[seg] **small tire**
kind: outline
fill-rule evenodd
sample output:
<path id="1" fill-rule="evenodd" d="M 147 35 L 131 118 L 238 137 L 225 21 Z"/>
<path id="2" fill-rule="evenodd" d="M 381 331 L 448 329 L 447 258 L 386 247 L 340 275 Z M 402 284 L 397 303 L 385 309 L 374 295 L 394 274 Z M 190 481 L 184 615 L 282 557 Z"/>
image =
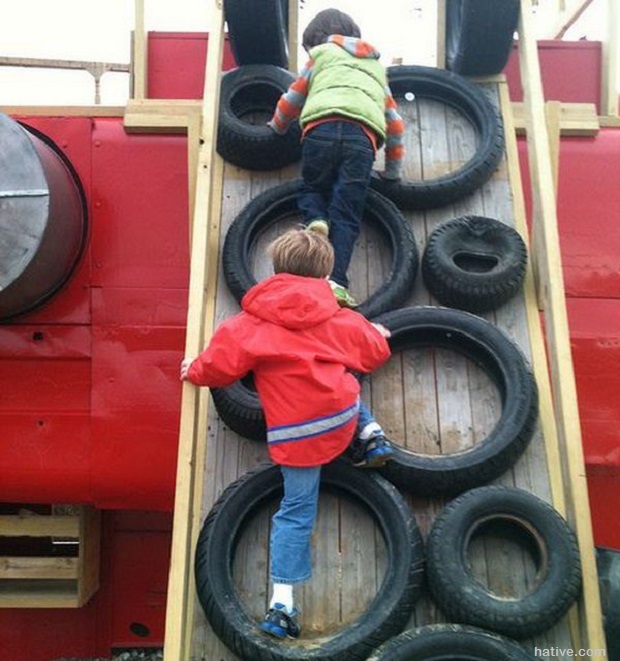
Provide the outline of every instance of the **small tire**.
<path id="1" fill-rule="evenodd" d="M 563 616 L 578 596 L 581 588 L 581 572 L 579 552 L 575 535 L 566 522 L 553 507 L 530 492 L 519 489 L 496 486 L 488 486 L 470 490 L 449 503 L 435 520 L 427 542 L 428 583 L 434 599 L 445 614 L 454 622 L 477 626 L 519 639 L 534 636 L 547 630 Z M 533 589 L 523 598 L 503 598 L 488 590 L 474 576 L 467 562 L 467 549 L 475 531 L 480 525 L 507 521 L 527 541 L 534 544 L 540 561 Z"/>
<path id="2" fill-rule="evenodd" d="M 527 264 L 527 249 L 523 240 L 516 230 L 495 219 L 477 216 L 464 216 L 439 225 L 429 236 L 422 258 L 422 276 L 427 289 L 441 304 L 472 312 L 483 312 L 496 309 L 509 300 L 521 289 L 525 277 Z"/>
<path id="3" fill-rule="evenodd" d="M 289 59 L 288 36 L 288 0 L 224 0 L 224 13 L 228 28 L 229 41 L 234 58 L 238 65 L 268 64 L 280 67 L 287 68 Z"/>
<path id="4" fill-rule="evenodd" d="M 503 156 L 504 150 L 504 136 L 502 120 L 497 110 L 483 92 L 471 82 L 458 74 L 440 69 L 412 65 L 388 67 L 388 82 L 396 100 L 412 92 L 415 97 L 430 99 L 451 106 L 467 118 L 472 124 L 480 138 L 476 153 L 458 169 L 445 175 L 430 180 L 392 182 L 373 175 L 371 186 L 393 201 L 402 209 L 423 210 L 445 206 L 475 191 L 494 174 Z"/>
<path id="5" fill-rule="evenodd" d="M 512 50 L 514 35 L 518 24 L 520 4 L 519 0 L 448 0 L 446 8 L 446 65 L 448 69 L 465 76 L 481 76 L 499 74 L 506 65 Z"/>
<path id="6" fill-rule="evenodd" d="M 247 473 L 227 488 L 208 514 L 199 536 L 195 557 L 195 575 L 198 598 L 214 631 L 227 646 L 242 659 L 269 661 L 309 660 L 322 661 L 363 661 L 376 646 L 405 627 L 421 590 L 424 559 L 421 536 L 410 507 L 395 487 L 379 476 L 355 469 L 343 461 L 336 461 L 323 467 L 321 477 L 321 487 L 328 487 L 366 507 L 378 523 L 386 542 L 387 553 L 385 578 L 370 606 L 354 623 L 332 635 L 309 640 L 307 645 L 284 645 L 259 632 L 254 621 L 247 614 L 235 591 L 231 567 L 241 531 L 246 523 L 260 507 L 282 496 L 282 480 L 279 468 L 273 465 L 262 465 Z"/>
<path id="7" fill-rule="evenodd" d="M 246 65 L 229 71 L 223 74 L 221 79 L 219 116 L 217 140 L 217 152 L 225 161 L 248 170 L 263 171 L 278 169 L 301 160 L 301 131 L 298 123 L 294 122 L 284 135 L 279 135 L 266 125 L 273 115 L 279 98 L 294 79 L 294 75 L 284 69 L 271 65 Z M 255 124 L 248 120 L 257 118 L 260 120 Z"/>
<path id="8" fill-rule="evenodd" d="M 504 636 L 478 628 L 453 624 L 439 624 L 423 626 L 406 631 L 384 643 L 366 661 L 459 661 L 464 658 L 468 661 L 532 661 L 530 654 L 518 643 Z"/>
<path id="9" fill-rule="evenodd" d="M 405 308 L 387 313 L 373 320 L 386 326 L 391 332 L 389 343 L 393 352 L 418 347 L 434 346 L 452 350 L 472 360 L 489 375 L 502 395 L 502 410 L 498 421 L 487 437 L 469 449 L 453 454 L 420 454 L 393 443 L 394 456 L 379 472 L 401 489 L 422 495 L 454 494 L 485 484 L 501 475 L 513 465 L 524 452 L 532 438 L 538 415 L 538 393 L 536 384 L 523 353 L 502 331 L 490 322 L 466 312 L 453 309 L 427 306 Z"/>

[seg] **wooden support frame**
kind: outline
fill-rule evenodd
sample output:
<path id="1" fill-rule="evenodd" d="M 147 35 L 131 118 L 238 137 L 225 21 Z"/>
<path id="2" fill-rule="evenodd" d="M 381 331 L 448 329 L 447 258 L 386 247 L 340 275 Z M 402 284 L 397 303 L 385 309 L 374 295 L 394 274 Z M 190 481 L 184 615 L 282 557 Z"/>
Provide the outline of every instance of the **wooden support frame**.
<path id="1" fill-rule="evenodd" d="M 567 480 L 567 517 L 576 530 L 580 550 L 583 576 L 583 595 L 580 605 L 583 626 L 581 647 L 606 649 L 587 489 L 578 408 L 577 394 L 570 345 L 557 222 L 556 198 L 554 192 L 554 176 L 536 41 L 533 33 L 531 0 L 521 0 L 520 41 L 519 53 L 524 92 L 529 160 L 534 203 L 533 224 L 542 244 L 533 254 L 536 260 L 541 283 L 544 287 L 546 342 L 550 366 L 554 408 Z"/>
<path id="2" fill-rule="evenodd" d="M 620 3 L 616 0 L 607 0 L 608 19 L 607 24 L 607 34 L 603 44 L 601 82 L 601 114 L 617 119 L 619 114 L 618 101 L 619 90 L 618 83 L 620 72 Z"/>
<path id="3" fill-rule="evenodd" d="M 78 546 L 78 555 L 69 557 L 45 556 L 25 556 L 13 555 L 0 557 L 0 608 L 77 608 L 86 604 L 99 587 L 101 524 L 101 513 L 90 506 L 75 506 L 71 514 L 53 514 L 37 514 L 26 509 L 15 515 L 0 516 L 0 538 L 21 537 L 43 538 L 54 537 L 68 538 L 75 541 Z"/>
<path id="4" fill-rule="evenodd" d="M 191 239 L 191 266 L 185 355 L 194 357 L 202 350 L 212 331 L 215 267 L 213 256 L 217 254 L 217 243 L 219 236 L 219 204 L 212 190 L 221 183 L 222 175 L 221 160 L 215 154 L 216 130 L 219 101 L 219 86 L 223 49 L 223 9 L 221 0 L 211 0 L 211 30 L 208 48 L 205 81 L 200 121 L 199 146 L 195 157 L 196 169 Z M 164 653 L 166 659 L 185 661 L 190 655 L 195 600 L 192 559 L 200 523 L 206 442 L 208 390 L 200 390 L 186 383 L 183 387 L 172 544 L 167 603 Z"/>

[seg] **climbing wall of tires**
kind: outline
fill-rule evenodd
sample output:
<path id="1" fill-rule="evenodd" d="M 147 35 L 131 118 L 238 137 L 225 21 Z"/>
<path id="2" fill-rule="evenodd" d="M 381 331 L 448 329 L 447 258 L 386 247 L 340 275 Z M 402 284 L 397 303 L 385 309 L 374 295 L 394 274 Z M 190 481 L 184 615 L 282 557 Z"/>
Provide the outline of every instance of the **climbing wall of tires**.
<path id="1" fill-rule="evenodd" d="M 504 66 L 516 23 L 519 2 L 447 1 L 448 71 L 416 66 L 390 67 L 389 81 L 406 124 L 406 160 L 402 180 L 394 185 L 375 178 L 368 196 L 363 226 L 350 269 L 351 288 L 362 314 L 391 328 L 392 357 L 386 366 L 362 382 L 362 394 L 396 447 L 395 459 L 378 472 L 355 470 L 344 457 L 323 470 L 319 515 L 313 542 L 314 578 L 295 596 L 301 607 L 302 639 L 280 642 L 260 634 L 255 624 L 263 617 L 269 597 L 269 525 L 281 495 L 280 470 L 266 462 L 265 423 L 251 375 L 225 389 L 214 389 L 206 477 L 208 509 L 195 552 L 196 589 L 205 617 L 197 636 L 200 658 L 262 660 L 312 659 L 326 661 L 519 661 L 533 658 L 533 646 L 572 647 L 565 614 L 580 593 L 581 577 L 577 540 L 564 519 L 552 508 L 545 453 L 538 423 L 538 392 L 532 373 L 523 292 L 528 250 L 514 229 L 497 84 L 473 84 L 465 75 L 496 73 Z M 271 274 L 263 249 L 278 234 L 301 220 L 296 207 L 300 158 L 298 126 L 281 138 L 265 127 L 279 97 L 294 78 L 285 68 L 286 0 L 265 2 L 272 27 L 264 43 L 253 0 L 226 0 L 225 10 L 238 67 L 223 75 L 217 146 L 225 162 L 220 273 L 216 309 L 217 321 L 237 312 L 240 298 L 256 282 Z M 492 43 L 476 49 L 491 20 L 497 31 Z"/>

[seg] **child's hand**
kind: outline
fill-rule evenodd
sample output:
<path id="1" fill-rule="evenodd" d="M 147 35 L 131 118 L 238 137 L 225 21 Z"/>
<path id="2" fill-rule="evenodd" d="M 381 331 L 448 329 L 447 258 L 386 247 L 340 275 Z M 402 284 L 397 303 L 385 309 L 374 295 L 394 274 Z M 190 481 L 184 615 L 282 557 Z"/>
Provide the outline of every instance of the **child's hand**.
<path id="1" fill-rule="evenodd" d="M 381 324 L 376 323 L 372 323 L 372 325 L 383 337 L 387 339 L 387 338 L 391 337 L 391 331 Z"/>
<path id="2" fill-rule="evenodd" d="M 188 380 L 188 372 L 191 365 L 194 360 L 189 358 L 184 358 L 181 363 L 180 376 L 180 381 L 184 381 Z"/>

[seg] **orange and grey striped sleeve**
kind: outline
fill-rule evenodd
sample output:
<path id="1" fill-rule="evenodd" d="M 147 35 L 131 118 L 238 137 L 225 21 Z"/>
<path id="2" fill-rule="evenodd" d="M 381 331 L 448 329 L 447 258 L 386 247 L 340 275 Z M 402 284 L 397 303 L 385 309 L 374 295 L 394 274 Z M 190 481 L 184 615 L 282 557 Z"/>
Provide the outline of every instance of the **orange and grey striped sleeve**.
<path id="1" fill-rule="evenodd" d="M 398 112 L 396 103 L 388 85 L 385 89 L 386 94 L 385 99 L 386 134 L 385 147 L 385 164 L 384 177 L 396 179 L 400 177 L 400 172 L 404 158 L 404 147 L 403 142 L 404 122 Z"/>
<path id="2" fill-rule="evenodd" d="M 313 70 L 314 64 L 311 59 L 305 66 L 296 80 L 290 85 L 288 89 L 280 98 L 277 104 L 275 112 L 268 125 L 279 134 L 284 134 L 287 130 L 292 122 L 300 116 L 302 109 L 307 97 L 309 86 L 309 81 Z"/>

